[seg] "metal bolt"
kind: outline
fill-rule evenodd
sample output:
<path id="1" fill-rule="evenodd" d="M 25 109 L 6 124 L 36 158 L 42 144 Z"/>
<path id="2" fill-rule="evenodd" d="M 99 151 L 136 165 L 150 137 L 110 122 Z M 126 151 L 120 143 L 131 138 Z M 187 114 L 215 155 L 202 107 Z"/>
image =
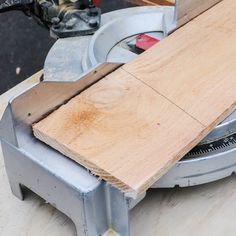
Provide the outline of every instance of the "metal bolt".
<path id="1" fill-rule="evenodd" d="M 89 26 L 95 28 L 93 27 L 97 27 L 98 23 L 96 19 L 90 19 L 89 22 Z"/>
<path id="2" fill-rule="evenodd" d="M 60 22 L 60 18 L 58 17 L 54 17 L 51 19 L 51 23 L 54 24 L 59 24 Z"/>
<path id="3" fill-rule="evenodd" d="M 58 17 L 53 17 L 51 20 L 51 22 L 53 26 L 53 28 L 57 29 L 60 28 L 60 18 Z"/>
<path id="4" fill-rule="evenodd" d="M 65 25 L 66 29 L 70 30 L 73 29 L 73 28 L 75 24 L 74 22 L 70 21 L 68 23 L 67 21 Z"/>

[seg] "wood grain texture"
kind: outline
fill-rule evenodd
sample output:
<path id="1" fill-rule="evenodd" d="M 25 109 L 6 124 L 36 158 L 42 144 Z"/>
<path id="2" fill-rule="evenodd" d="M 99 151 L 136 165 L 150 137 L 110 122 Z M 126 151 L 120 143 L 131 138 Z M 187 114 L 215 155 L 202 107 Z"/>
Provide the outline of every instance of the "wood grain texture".
<path id="1" fill-rule="evenodd" d="M 140 193 L 144 191 L 159 177 L 164 173 L 171 164 L 181 158 L 189 149 L 185 145 L 190 142 L 190 148 L 195 145 L 191 142 L 206 128 L 199 123 L 169 101 L 158 94 L 152 89 L 120 69 L 85 91 L 81 94 L 40 122 L 34 125 L 34 132 L 36 137 L 88 168 L 92 173 L 97 175 L 116 186 L 124 191 Z M 183 125 L 187 132 L 183 132 Z M 169 148 L 163 148 L 164 145 Z"/>
<path id="2" fill-rule="evenodd" d="M 236 71 L 235 67 L 236 59 L 236 46 L 235 42 L 236 38 L 236 1 L 230 0 L 225 0 L 198 18 L 194 20 L 171 35 L 160 44 L 155 46 L 140 57 L 123 67 L 123 69 L 130 73 L 148 85 L 173 102 L 199 121 L 206 126 L 211 125 L 213 120 L 221 120 L 222 111 L 227 108 L 231 110 L 235 105 L 236 97 Z"/>
<path id="3" fill-rule="evenodd" d="M 227 236 L 235 236 L 236 227 L 235 223 L 236 201 L 235 203 L 236 193 L 236 176 L 231 177 L 209 184 L 188 188 L 161 189 L 149 191 L 146 198 L 131 211 L 130 220 L 130 236 L 151 236 L 155 235 L 176 236 L 207 236 L 211 235 L 218 236 L 223 236 L 227 231 Z M 0 235 L 4 235 L 24 236 L 28 235 L 37 236 L 76 236 L 76 230 L 71 220 L 36 195 L 28 193 L 24 202 L 20 201 L 12 195 L 5 170 L 2 153 L 0 149 L 0 220 Z M 1 116 L 10 98 L 17 95 L 20 92 L 38 82 L 39 78 L 36 74 L 24 82 L 13 88 L 8 92 L 0 96 L 0 116 Z M 194 218 L 188 216 L 194 213 Z"/>
<path id="4" fill-rule="evenodd" d="M 236 31 L 228 25 L 225 29 L 213 30 L 215 26 L 207 27 L 202 22 L 202 17 L 206 17 L 205 14 L 174 33 L 165 40 L 133 61 L 114 72 L 73 99 L 43 120 L 33 126 L 34 133 L 36 137 L 87 168 L 94 174 L 109 182 L 123 191 L 129 196 L 135 197 L 145 191 L 172 166 L 180 159 L 204 137 L 221 121 L 235 109 L 236 103 L 236 69 L 234 65 L 236 61 L 236 46 L 234 42 L 236 38 Z M 231 0 L 225 0 L 220 6 L 227 10 L 230 5 L 235 7 L 236 3 Z M 225 10 L 224 20 L 236 18 L 232 11 Z M 219 7 L 215 7 L 210 13 L 214 18 L 218 13 Z M 219 24 L 222 19 L 216 19 L 215 23 Z"/>

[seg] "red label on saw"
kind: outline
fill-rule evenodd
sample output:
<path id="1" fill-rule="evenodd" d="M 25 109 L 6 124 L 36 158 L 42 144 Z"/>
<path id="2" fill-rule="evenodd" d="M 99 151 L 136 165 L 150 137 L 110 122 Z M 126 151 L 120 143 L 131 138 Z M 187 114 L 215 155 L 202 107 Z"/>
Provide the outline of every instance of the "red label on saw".
<path id="1" fill-rule="evenodd" d="M 148 35 L 144 34 L 141 34 L 137 36 L 136 39 L 136 47 L 142 49 L 142 50 L 146 50 L 148 49 L 157 43 L 161 41 L 157 39 Z"/>

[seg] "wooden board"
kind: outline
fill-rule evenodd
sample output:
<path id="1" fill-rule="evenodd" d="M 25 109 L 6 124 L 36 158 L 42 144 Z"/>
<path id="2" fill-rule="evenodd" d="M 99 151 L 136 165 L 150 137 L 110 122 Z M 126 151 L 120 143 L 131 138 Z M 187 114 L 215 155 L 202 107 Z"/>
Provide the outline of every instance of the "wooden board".
<path id="1" fill-rule="evenodd" d="M 38 138 L 89 169 L 94 174 L 109 182 L 123 191 L 129 196 L 134 197 L 145 191 L 160 177 L 216 126 L 221 121 L 235 109 L 236 103 L 236 70 L 235 66 L 236 58 L 236 28 L 232 27 L 236 19 L 236 2 L 232 0 L 225 0 L 189 24 L 188 24 L 136 59 L 114 72 L 73 99 L 43 120 L 33 126 L 34 134 Z M 203 24 L 206 17 L 211 24 Z M 222 22 L 229 22 L 225 27 Z M 221 18 L 216 17 L 220 14 Z"/>
<path id="2" fill-rule="evenodd" d="M 145 199 L 132 210 L 130 216 L 130 236 L 151 236 L 155 235 L 176 236 L 207 236 L 211 235 L 218 236 L 223 236 L 227 231 L 227 236 L 235 236 L 236 227 L 235 223 L 236 201 L 236 175 L 231 176 L 231 177 L 209 184 L 188 188 L 161 189 L 149 191 Z M 2 151 L 0 149 L 0 220 L 0 235 L 6 235 L 23 236 L 27 235 L 40 236 L 76 236 L 76 229 L 71 220 L 35 194 L 27 192 L 25 202 L 19 201 L 11 192 L 4 166 Z M 9 100 L 27 88 L 39 81 L 40 75 L 37 74 L 0 96 L 0 118 Z M 194 218 L 188 216 L 194 213 Z M 223 213 L 224 219 L 222 217 Z"/>
<path id="3" fill-rule="evenodd" d="M 235 42 L 236 38 L 236 1 L 230 0 L 226 0 L 219 4 L 181 29 L 178 30 L 161 43 L 145 53 L 139 58 L 124 66 L 123 69 L 151 87 L 195 118 L 201 123 L 206 126 L 210 125 L 214 119 L 221 116 L 223 110 L 230 104 L 235 105 L 236 98 L 235 94 L 236 88 L 236 71 L 233 66 L 236 62 L 236 46 Z"/>

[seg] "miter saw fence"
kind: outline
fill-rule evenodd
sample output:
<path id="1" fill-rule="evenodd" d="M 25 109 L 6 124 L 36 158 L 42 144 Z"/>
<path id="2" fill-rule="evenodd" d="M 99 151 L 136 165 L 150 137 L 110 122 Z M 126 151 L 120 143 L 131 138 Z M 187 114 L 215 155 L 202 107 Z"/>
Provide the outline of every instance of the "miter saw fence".
<path id="1" fill-rule="evenodd" d="M 95 32 L 99 28 L 101 16 L 101 10 L 96 6 L 99 4 L 99 0 L 94 1 L 90 0 L 61 0 L 63 1 L 55 0 L 7 0 L 0 4 L 0 13 L 13 10 L 19 10 L 23 11 L 26 15 L 31 16 L 37 20 L 41 24 L 45 26 L 50 29 L 51 35 L 52 37 L 57 38 L 71 37 L 75 36 L 91 34 Z"/>

